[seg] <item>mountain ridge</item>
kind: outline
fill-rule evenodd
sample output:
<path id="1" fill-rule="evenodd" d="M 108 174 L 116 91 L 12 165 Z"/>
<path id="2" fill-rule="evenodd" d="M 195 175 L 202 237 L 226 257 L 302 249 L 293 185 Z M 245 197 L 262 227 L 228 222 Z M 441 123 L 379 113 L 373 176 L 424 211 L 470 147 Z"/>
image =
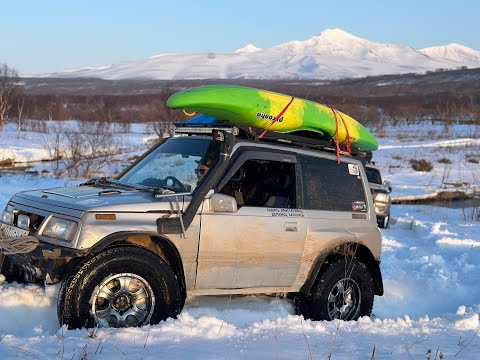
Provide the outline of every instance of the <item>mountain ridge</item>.
<path id="1" fill-rule="evenodd" d="M 405 44 L 387 44 L 375 42 L 356 36 L 337 28 L 324 30 L 319 34 L 302 41 L 297 40 L 279 44 L 269 48 L 262 49 L 250 44 L 231 53 L 158 54 L 139 61 L 127 61 L 117 64 L 105 65 L 97 68 L 85 67 L 83 69 L 69 70 L 43 75 L 47 77 L 90 77 L 110 80 L 129 79 L 173 80 L 180 79 L 257 79 L 307 79 L 330 80 L 391 74 L 414 73 L 423 73 L 440 69 L 453 69 L 461 67 L 472 68 L 480 67 L 480 52 L 459 44 L 431 47 L 417 50 Z"/>

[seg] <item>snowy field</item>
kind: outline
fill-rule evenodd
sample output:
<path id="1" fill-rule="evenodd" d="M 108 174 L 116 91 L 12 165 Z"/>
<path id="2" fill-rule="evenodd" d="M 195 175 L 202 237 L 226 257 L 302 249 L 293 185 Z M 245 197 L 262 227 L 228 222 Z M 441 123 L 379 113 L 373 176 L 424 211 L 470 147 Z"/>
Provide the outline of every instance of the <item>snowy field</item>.
<path id="1" fill-rule="evenodd" d="M 0 359 L 193 359 L 371 359 L 374 348 L 376 359 L 480 359 L 480 221 L 475 220 L 477 207 L 455 208 L 420 205 L 393 205 L 390 227 L 382 231 L 383 238 L 382 269 L 385 291 L 384 297 L 376 297 L 372 317 L 353 322 L 313 322 L 294 315 L 293 305 L 288 299 L 264 296 L 226 297 L 199 297 L 188 299 L 185 308 L 177 320 L 170 319 L 155 326 L 127 329 L 67 330 L 59 326 L 56 314 L 56 299 L 58 286 L 8 284 L 0 277 Z M 457 126 L 423 125 L 397 128 L 387 128 L 379 134 L 380 149 L 373 155 L 386 178 L 392 180 L 393 197 L 422 196 L 448 190 L 478 191 L 480 187 L 480 126 Z M 13 158 L 23 161 L 39 161 L 47 157 L 42 147 L 44 136 L 33 133 L 18 133 L 8 126 L 0 137 L 0 159 Z M 56 179 L 50 174 L 0 173 L 0 208 L 16 192 L 24 189 L 43 188 L 76 184 L 78 179 Z M 122 134 L 122 145 L 128 154 L 141 152 L 153 137 L 140 125 L 132 127 L 131 134 Z M 429 172 L 415 172 L 408 163 L 412 159 L 427 159 L 434 168 Z M 48 170 L 48 163 L 35 163 L 34 170 Z"/>

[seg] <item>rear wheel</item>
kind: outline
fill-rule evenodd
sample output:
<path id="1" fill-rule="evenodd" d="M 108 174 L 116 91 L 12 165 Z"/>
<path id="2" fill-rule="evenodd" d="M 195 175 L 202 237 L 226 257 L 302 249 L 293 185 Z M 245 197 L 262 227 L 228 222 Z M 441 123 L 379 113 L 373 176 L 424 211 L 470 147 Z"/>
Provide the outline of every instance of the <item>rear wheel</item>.
<path id="1" fill-rule="evenodd" d="M 71 328 L 77 328 L 98 326 L 103 327 L 127 327 L 154 324 L 169 317 L 175 317 L 181 310 L 181 298 L 179 284 L 173 271 L 165 261 L 153 253 L 143 248 L 126 246 L 110 249 L 95 256 L 72 272 L 71 276 L 64 280 L 60 293 L 57 312 L 60 323 L 67 325 Z"/>
<path id="2" fill-rule="evenodd" d="M 373 281 L 371 276 L 364 264 L 354 258 L 345 258 L 332 263 L 325 271 L 321 277 L 314 286 L 309 296 L 299 299 L 296 304 L 297 312 L 307 318 L 315 320 L 331 320 L 335 319 L 350 320 L 356 320 L 362 316 L 370 316 L 373 307 L 374 295 Z"/>

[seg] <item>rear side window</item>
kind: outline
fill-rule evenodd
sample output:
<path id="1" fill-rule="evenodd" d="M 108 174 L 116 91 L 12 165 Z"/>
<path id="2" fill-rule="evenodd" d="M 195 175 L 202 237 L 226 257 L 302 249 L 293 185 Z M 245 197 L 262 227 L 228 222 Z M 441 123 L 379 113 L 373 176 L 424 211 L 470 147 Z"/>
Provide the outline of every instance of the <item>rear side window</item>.
<path id="1" fill-rule="evenodd" d="M 359 165 L 354 164 L 350 164 L 343 162 L 339 164 L 335 161 L 311 156 L 301 155 L 300 159 L 302 171 L 304 208 L 315 210 L 367 212 L 367 205 Z"/>

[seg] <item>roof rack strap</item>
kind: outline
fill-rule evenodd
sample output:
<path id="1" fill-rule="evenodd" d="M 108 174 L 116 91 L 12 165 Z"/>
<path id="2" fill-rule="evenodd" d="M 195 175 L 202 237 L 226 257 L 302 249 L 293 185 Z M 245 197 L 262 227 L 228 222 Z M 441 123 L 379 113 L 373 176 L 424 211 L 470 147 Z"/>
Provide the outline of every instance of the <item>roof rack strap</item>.
<path id="1" fill-rule="evenodd" d="M 335 139 L 337 155 L 337 161 L 339 165 L 341 161 L 340 157 L 341 151 L 340 152 L 339 139 L 339 131 L 337 113 L 340 118 L 343 124 L 344 128 L 346 132 L 347 148 L 348 154 L 352 153 L 351 152 L 351 148 L 349 132 L 343 117 L 339 111 L 333 108 L 329 108 L 332 110 L 334 116 L 335 122 L 336 131 L 335 132 Z"/>
<path id="2" fill-rule="evenodd" d="M 264 130 L 259 136 L 258 138 L 260 139 L 263 138 L 266 133 L 273 124 L 284 114 L 291 104 L 295 98 L 296 97 L 292 97 L 290 101 L 284 108 L 274 119 Z"/>
<path id="3" fill-rule="evenodd" d="M 335 134 L 335 139 L 337 158 L 337 162 L 339 165 L 341 161 L 340 154 L 339 138 L 338 129 L 338 121 L 336 113 L 334 109 L 332 107 L 331 109 L 332 111 L 334 116 L 335 122 L 335 129 L 336 127 Z"/>
<path id="4" fill-rule="evenodd" d="M 346 131 L 347 146 L 347 150 L 350 154 L 351 152 L 351 146 L 349 132 L 348 128 L 344 119 L 343 118 L 342 113 L 335 109 L 332 110 L 337 113 L 342 121 L 344 127 Z"/>

